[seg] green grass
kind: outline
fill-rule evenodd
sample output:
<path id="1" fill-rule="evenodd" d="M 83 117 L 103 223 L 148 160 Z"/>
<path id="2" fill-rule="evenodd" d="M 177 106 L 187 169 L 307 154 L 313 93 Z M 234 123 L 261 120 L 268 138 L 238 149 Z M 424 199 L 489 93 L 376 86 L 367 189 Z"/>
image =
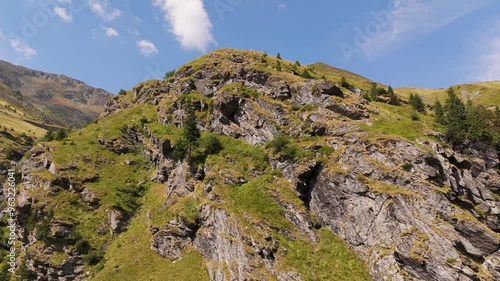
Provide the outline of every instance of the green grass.
<path id="1" fill-rule="evenodd" d="M 435 130 L 443 130 L 433 123 L 433 117 L 427 114 L 418 113 L 419 121 L 412 120 L 412 115 L 413 111 L 409 108 L 405 106 L 396 106 L 388 105 L 384 103 L 376 102 L 375 104 L 380 112 L 380 115 L 372 115 L 371 118 L 374 124 L 370 125 L 361 123 L 359 124 L 362 129 L 369 133 L 380 133 L 389 136 L 395 136 L 404 138 L 408 140 L 413 141 L 419 138 L 424 137 L 429 133 Z"/>
<path id="2" fill-rule="evenodd" d="M 252 180 L 247 183 L 237 187 L 229 187 L 229 197 L 235 204 L 231 207 L 237 210 L 243 210 L 251 214 L 254 219 L 258 219 L 262 223 L 275 227 L 284 228 L 291 228 L 291 224 L 285 218 L 283 209 L 271 198 L 268 191 L 275 183 L 272 175 L 266 175 Z"/>
<path id="3" fill-rule="evenodd" d="M 453 88 L 458 95 L 466 102 L 469 98 L 476 103 L 483 105 L 487 107 L 492 106 L 500 106 L 500 95 L 497 94 L 500 90 L 500 81 L 493 81 L 491 82 L 483 82 L 471 84 L 464 84 L 453 86 Z M 436 99 L 440 100 L 443 104 L 447 97 L 447 89 L 427 89 L 403 87 L 395 90 L 397 94 L 404 98 L 408 99 L 411 93 L 415 93 L 419 94 L 427 105 L 433 105 Z"/>
<path id="4" fill-rule="evenodd" d="M 320 239 L 319 243 L 312 244 L 301 240 L 292 241 L 282 237 L 279 244 L 287 248 L 287 252 L 283 256 L 284 260 L 283 263 L 285 267 L 295 268 L 299 270 L 304 281 L 328 281 L 332 280 L 341 281 L 350 281 L 371 280 L 368 268 L 355 254 L 351 252 L 346 243 L 326 229 L 320 229 L 319 232 Z"/>
<path id="5" fill-rule="evenodd" d="M 116 239 L 114 239 L 108 248 L 105 256 L 106 262 L 102 270 L 96 273 L 95 277 L 91 279 L 96 281 L 103 280 L 110 281 L 114 280 L 125 281 L 186 280 L 210 280 L 206 271 L 204 260 L 196 250 L 192 248 L 188 249 L 181 260 L 174 263 L 169 260 L 162 257 L 150 249 L 151 234 L 146 216 L 147 212 L 154 212 L 159 206 L 157 199 L 164 199 L 164 197 L 158 195 L 163 189 L 161 185 L 148 191 L 144 198 L 144 207 L 135 217 L 125 233 Z"/>

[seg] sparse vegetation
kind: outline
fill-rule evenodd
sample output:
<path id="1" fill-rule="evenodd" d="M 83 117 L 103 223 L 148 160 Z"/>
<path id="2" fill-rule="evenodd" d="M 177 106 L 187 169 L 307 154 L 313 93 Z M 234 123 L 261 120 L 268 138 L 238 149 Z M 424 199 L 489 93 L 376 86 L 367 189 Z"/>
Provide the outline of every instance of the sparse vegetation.
<path id="1" fill-rule="evenodd" d="M 304 69 L 303 73 L 302 71 L 302 77 L 308 79 L 312 79 L 313 77 L 309 72 L 307 69 Z"/>
<path id="2" fill-rule="evenodd" d="M 281 62 L 279 61 L 277 61 L 276 66 L 276 70 L 278 71 L 282 71 L 282 69 Z"/>
<path id="3" fill-rule="evenodd" d="M 351 86 L 348 82 L 345 77 L 342 76 L 341 81 L 341 86 L 345 88 L 349 88 Z"/>
<path id="4" fill-rule="evenodd" d="M 164 78 L 166 80 L 167 80 L 175 75 L 176 71 L 175 70 L 171 70 L 171 71 L 166 72 Z"/>
<path id="5" fill-rule="evenodd" d="M 410 104 L 413 108 L 415 110 L 422 113 L 426 111 L 425 109 L 425 105 L 420 95 L 416 94 L 410 94 L 409 102 Z"/>

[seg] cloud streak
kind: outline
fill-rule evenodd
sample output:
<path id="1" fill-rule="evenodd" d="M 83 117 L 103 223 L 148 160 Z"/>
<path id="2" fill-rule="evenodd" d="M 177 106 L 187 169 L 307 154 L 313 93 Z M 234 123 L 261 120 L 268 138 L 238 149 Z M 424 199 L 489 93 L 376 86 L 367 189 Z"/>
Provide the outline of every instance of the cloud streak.
<path id="1" fill-rule="evenodd" d="M 21 56 L 21 58 L 23 58 L 29 60 L 33 57 L 32 56 L 36 55 L 37 51 L 32 48 L 26 43 L 18 39 L 10 39 L 9 41 L 11 46 L 17 54 Z"/>
<path id="2" fill-rule="evenodd" d="M 88 4 L 92 12 L 93 12 L 104 20 L 111 21 L 115 19 L 121 15 L 121 11 L 117 9 L 112 8 L 108 0 L 88 0 Z"/>
<path id="3" fill-rule="evenodd" d="M 479 0 L 475 1 L 461 0 L 440 0 L 436 1 L 426 0 L 395 0 L 395 9 L 391 11 L 372 12 L 373 17 L 377 14 L 381 17 L 385 12 L 389 15 L 387 25 L 377 31 L 375 36 L 369 36 L 368 43 L 363 51 L 368 59 L 373 59 L 379 56 L 399 48 L 414 40 L 423 38 L 443 28 L 457 20 L 465 16 L 494 2 L 491 0 Z"/>
<path id="4" fill-rule="evenodd" d="M 118 37 L 119 35 L 118 31 L 116 29 L 109 27 L 104 27 L 103 25 L 103 29 L 107 37 Z"/>
<path id="5" fill-rule="evenodd" d="M 472 76 L 475 81 L 500 81 L 500 21 L 496 21 L 492 26 L 491 30 L 485 32 L 483 36 L 484 40 L 479 40 L 478 49 L 478 54 L 476 62 L 476 67 L 474 67 L 474 72 Z"/>
<path id="6" fill-rule="evenodd" d="M 205 52 L 210 44 L 215 44 L 215 40 L 212 31 L 212 25 L 204 6 L 202 0 L 153 0 L 153 5 L 160 8 L 163 11 L 165 20 L 170 24 L 170 31 L 180 43 L 183 48 L 190 50 L 194 49 Z"/>
<path id="7" fill-rule="evenodd" d="M 65 22 L 72 22 L 72 16 L 68 14 L 67 10 L 64 8 L 57 6 L 54 9 L 54 13 Z"/>
<path id="8" fill-rule="evenodd" d="M 144 56 L 148 57 L 155 54 L 160 53 L 155 45 L 155 44 L 150 41 L 144 40 L 140 40 L 136 42 L 136 43 L 140 51 Z"/>

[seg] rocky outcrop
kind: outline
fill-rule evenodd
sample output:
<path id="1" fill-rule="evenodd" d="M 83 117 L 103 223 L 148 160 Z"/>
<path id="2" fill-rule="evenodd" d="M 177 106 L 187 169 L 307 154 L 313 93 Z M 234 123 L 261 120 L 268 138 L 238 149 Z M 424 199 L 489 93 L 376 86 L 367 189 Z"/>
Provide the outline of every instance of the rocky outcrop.
<path id="1" fill-rule="evenodd" d="M 392 136 L 367 132 L 360 128 L 373 124 L 372 116 L 378 114 L 377 107 L 366 103 L 360 96 L 330 81 L 319 79 L 307 80 L 286 72 L 276 73 L 263 67 L 253 67 L 256 57 L 213 53 L 191 65 L 182 66 L 170 80 L 141 83 L 126 96 L 111 99 L 103 116 L 107 118 L 130 106 L 154 106 L 158 120 L 141 119 L 140 125 L 121 128 L 120 136 L 110 137 L 98 136 L 99 148 L 118 158 L 118 162 L 109 164 L 129 168 L 142 169 L 137 161 L 122 155 L 135 151 L 144 155 L 154 172 L 149 176 L 161 195 L 158 212 L 167 217 L 156 221 L 147 216 L 151 250 L 170 262 L 181 261 L 187 251 L 196 251 L 203 257 L 209 278 L 215 281 L 238 280 L 304 280 L 302 273 L 283 263 L 288 250 L 282 241 L 305 241 L 313 245 L 322 239 L 318 229 L 325 228 L 343 239 L 368 266 L 373 280 L 496 280 L 499 276 L 500 242 L 499 161 L 497 151 L 489 146 L 473 144 L 454 150 L 428 138 L 411 141 Z M 34 189 L 52 197 L 60 191 L 78 195 L 89 210 L 100 210 L 106 215 L 96 234 L 112 237 L 126 233 L 131 214 L 116 206 L 105 208 L 107 196 L 86 187 L 84 183 L 102 180 L 95 172 L 76 179 L 63 173 L 79 170 L 79 166 L 59 165 L 51 155 L 52 148 L 40 145 L 32 149 L 32 157 L 22 165 L 23 181 L 19 202 L 25 217 L 38 199 L 31 195 Z M 286 159 L 269 148 L 259 163 L 264 165 L 238 173 L 234 166 L 246 164 L 222 152 L 217 159 L 173 160 L 172 155 L 185 115 L 183 104 L 190 98 L 198 118 L 196 126 L 204 132 L 214 132 L 257 146 L 267 143 L 280 133 L 302 140 L 299 144 L 291 142 L 302 152 Z M 280 218 L 287 222 L 286 227 L 272 226 L 265 219 L 252 217 L 238 206 L 231 205 L 236 195 L 227 195 L 238 188 L 249 186 L 265 171 L 276 188 L 264 191 L 280 211 Z M 78 270 L 66 271 L 60 265 L 51 267 L 73 278 L 81 278 L 81 254 L 68 251 L 68 262 Z M 72 225 L 62 220 L 54 220 L 50 228 L 52 236 L 63 239 L 72 235 Z M 156 132 L 161 123 L 177 133 L 170 135 Z M 35 171 L 50 173 L 49 179 L 39 176 Z M 41 276 L 53 278 L 55 273 L 46 271 Z M 34 259 L 33 263 L 42 263 L 43 259 Z M 246 152 L 250 162 L 253 152 Z"/>

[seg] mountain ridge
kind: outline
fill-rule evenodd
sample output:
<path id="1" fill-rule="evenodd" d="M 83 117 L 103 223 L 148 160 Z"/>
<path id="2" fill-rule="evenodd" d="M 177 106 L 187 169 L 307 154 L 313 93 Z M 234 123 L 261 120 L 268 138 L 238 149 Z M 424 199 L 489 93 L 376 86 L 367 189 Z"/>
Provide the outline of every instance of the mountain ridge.
<path id="1" fill-rule="evenodd" d="M 101 117 L 61 141 L 43 142 L 33 148 L 19 165 L 21 198 L 17 210 L 27 255 L 23 257 L 28 273 L 40 279 L 79 280 L 194 280 L 276 280 L 281 281 L 332 280 L 494 280 L 500 276 L 500 223 L 498 219 L 500 182 L 498 150 L 484 143 L 464 143 L 460 150 L 446 142 L 442 127 L 435 125 L 432 113 L 414 113 L 407 103 L 389 104 L 384 96 L 370 102 L 363 97 L 372 86 L 371 81 L 350 81 L 343 87 L 338 74 L 280 59 L 259 52 L 220 49 L 181 66 L 169 79 L 146 81 L 109 100 Z"/>

